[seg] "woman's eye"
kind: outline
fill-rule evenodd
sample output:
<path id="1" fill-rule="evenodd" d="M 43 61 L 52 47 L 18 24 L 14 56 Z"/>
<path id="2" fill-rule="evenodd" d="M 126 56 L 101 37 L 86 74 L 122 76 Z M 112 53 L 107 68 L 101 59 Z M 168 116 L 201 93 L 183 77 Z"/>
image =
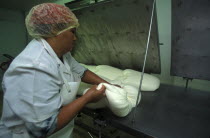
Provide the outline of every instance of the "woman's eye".
<path id="1" fill-rule="evenodd" d="M 72 29 L 70 30 L 75 36 L 76 32 L 76 29 Z"/>

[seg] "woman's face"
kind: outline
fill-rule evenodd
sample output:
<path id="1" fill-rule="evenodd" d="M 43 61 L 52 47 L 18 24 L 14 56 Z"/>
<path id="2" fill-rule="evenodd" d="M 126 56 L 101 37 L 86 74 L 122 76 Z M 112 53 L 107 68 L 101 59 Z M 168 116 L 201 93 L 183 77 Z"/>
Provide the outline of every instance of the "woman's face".
<path id="1" fill-rule="evenodd" d="M 61 42 L 63 49 L 65 52 L 65 53 L 70 52 L 72 51 L 76 40 L 76 28 L 72 28 L 72 29 L 66 31 L 62 33 L 61 34 L 62 40 L 61 41 L 63 42 Z"/>

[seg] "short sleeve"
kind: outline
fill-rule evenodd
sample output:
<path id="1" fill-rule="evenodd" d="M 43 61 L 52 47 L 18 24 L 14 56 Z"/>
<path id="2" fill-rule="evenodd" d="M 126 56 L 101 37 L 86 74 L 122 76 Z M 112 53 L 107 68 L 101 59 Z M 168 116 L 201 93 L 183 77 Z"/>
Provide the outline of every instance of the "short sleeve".
<path id="1" fill-rule="evenodd" d="M 48 135 L 52 134 L 56 128 L 57 124 L 57 114 L 54 114 L 54 115 L 50 117 L 43 121 L 34 123 L 28 122 L 25 123 L 27 129 L 30 135 L 34 136 L 35 137 L 46 137 Z"/>
<path id="2" fill-rule="evenodd" d="M 68 57 L 70 66 L 73 72 L 77 73 L 78 75 L 79 73 L 80 78 L 82 78 L 84 74 L 87 69 L 88 68 L 86 68 L 78 63 L 71 55 L 71 53 L 68 53 Z"/>
<path id="3" fill-rule="evenodd" d="M 58 113 L 58 112 L 61 107 L 62 102 L 61 97 L 59 91 L 60 91 L 61 83 L 58 78 L 56 69 L 52 69 L 46 65 L 39 63 L 35 63 L 37 64 L 21 65 L 10 67 L 9 71 L 5 75 L 4 79 L 5 91 L 5 99 L 15 114 L 25 122 L 32 123 L 36 123 L 41 122 L 45 120 Z"/>

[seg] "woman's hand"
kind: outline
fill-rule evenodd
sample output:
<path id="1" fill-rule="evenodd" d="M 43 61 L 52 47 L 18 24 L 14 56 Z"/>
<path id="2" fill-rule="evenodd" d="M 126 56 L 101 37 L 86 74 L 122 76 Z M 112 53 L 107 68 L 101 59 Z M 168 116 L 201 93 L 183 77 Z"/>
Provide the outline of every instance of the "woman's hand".
<path id="1" fill-rule="evenodd" d="M 91 102 L 96 102 L 100 100 L 101 98 L 105 97 L 105 91 L 106 89 L 104 85 L 102 85 L 101 89 L 97 90 L 96 87 L 97 89 L 97 85 L 93 85 L 83 96 L 87 99 L 88 103 Z"/>

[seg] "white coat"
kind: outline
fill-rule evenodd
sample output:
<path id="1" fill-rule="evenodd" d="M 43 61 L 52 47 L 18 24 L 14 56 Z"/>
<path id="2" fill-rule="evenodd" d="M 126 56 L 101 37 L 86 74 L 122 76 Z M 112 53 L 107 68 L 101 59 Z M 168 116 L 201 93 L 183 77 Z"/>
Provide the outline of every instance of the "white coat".
<path id="1" fill-rule="evenodd" d="M 63 66 L 61 60 L 59 64 L 53 57 L 52 53 L 43 46 L 43 41 L 47 46 L 51 48 L 48 43 L 44 40 L 38 39 L 39 40 L 33 39 L 28 45 L 14 60 L 4 75 L 2 84 L 4 93 L 3 106 L 3 112 L 0 125 L 0 137 L 14 138 L 22 138 L 37 137 L 51 134 L 55 130 L 57 121 L 57 116 L 60 109 L 62 105 L 72 101 L 75 97 L 75 94 L 70 101 L 66 101 L 62 96 L 61 92 L 64 88 L 64 85 L 68 91 L 69 89 L 67 85 L 66 87 L 64 83 L 75 82 L 79 81 L 83 74 L 86 69 L 83 67 L 68 53 L 63 56 L 65 66 L 68 65 L 69 69 Z M 61 74 L 59 69 L 62 68 L 62 71 L 67 73 L 69 75 L 64 75 L 64 79 Z M 73 121 L 70 124 L 71 132 L 73 127 Z"/>

